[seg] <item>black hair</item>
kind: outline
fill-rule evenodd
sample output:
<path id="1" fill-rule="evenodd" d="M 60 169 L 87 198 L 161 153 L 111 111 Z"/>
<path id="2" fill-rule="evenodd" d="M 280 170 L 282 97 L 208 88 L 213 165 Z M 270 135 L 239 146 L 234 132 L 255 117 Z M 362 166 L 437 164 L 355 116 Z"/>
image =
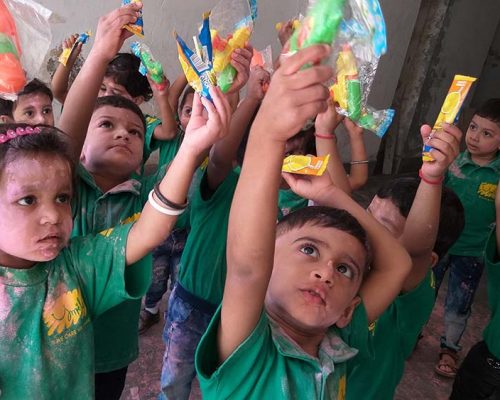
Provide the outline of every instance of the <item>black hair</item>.
<path id="1" fill-rule="evenodd" d="M 18 93 L 18 97 L 26 95 L 36 94 L 38 93 L 43 94 L 49 97 L 52 102 L 53 100 L 53 94 L 51 90 L 48 86 L 38 79 L 35 78 L 26 85 L 23 89 L 23 90 Z"/>
<path id="2" fill-rule="evenodd" d="M 440 212 L 440 220 L 437 237 L 433 250 L 440 258 L 443 257 L 460 235 L 464 227 L 465 221 L 464 209 L 457 195 L 449 188 L 443 187 Z M 407 218 L 414 201 L 420 182 L 419 178 L 407 177 L 392 180 L 381 188 L 376 194 L 379 198 L 391 200 L 403 217 Z"/>
<path id="3" fill-rule="evenodd" d="M 483 103 L 474 114 L 480 117 L 485 118 L 491 121 L 496 123 L 500 123 L 500 98 L 492 98 Z"/>
<path id="4" fill-rule="evenodd" d="M 320 227 L 333 228 L 347 233 L 357 239 L 362 245 L 366 252 L 366 262 L 365 266 L 367 270 L 371 257 L 371 250 L 366 232 L 356 218 L 346 211 L 329 207 L 319 206 L 313 206 L 311 207 L 305 207 L 289 214 L 279 221 L 277 225 L 277 237 L 292 230 L 300 228 L 307 224 Z"/>
<path id="5" fill-rule="evenodd" d="M 6 116 L 10 118 L 13 118 L 13 103 L 12 101 L 1 98 L 0 99 L 0 116 Z"/>
<path id="6" fill-rule="evenodd" d="M 392 201 L 394 205 L 398 208 L 401 215 L 407 219 L 420 183 L 419 179 L 411 177 L 404 177 L 402 178 L 397 178 L 392 180 L 380 188 L 376 194 L 376 196 L 382 199 L 388 199 Z"/>
<path id="7" fill-rule="evenodd" d="M 43 154 L 49 154 L 62 159 L 68 162 L 73 173 L 75 169 L 75 163 L 72 156 L 70 148 L 66 139 L 67 135 L 62 131 L 52 126 L 44 125 L 38 125 L 34 126 L 23 123 L 11 123 L 6 124 L 0 124 L 0 134 L 5 134 L 10 130 L 16 131 L 17 128 L 25 129 L 30 127 L 33 128 L 38 127 L 42 132 L 26 135 L 22 135 L 8 141 L 0 144 L 0 176 L 8 163 L 22 155 L 30 154 L 34 155 Z"/>
<path id="8" fill-rule="evenodd" d="M 146 131 L 146 124 L 145 117 L 143 113 L 139 107 L 132 101 L 122 96 L 113 95 L 111 96 L 107 96 L 99 97 L 96 102 L 94 110 L 95 111 L 100 108 L 105 106 L 109 106 L 117 108 L 121 108 L 129 110 L 136 114 L 140 119 L 142 123 L 144 130 L 144 135 Z"/>
<path id="9" fill-rule="evenodd" d="M 143 76 L 139 71 L 139 67 L 141 62 L 139 58 L 130 53 L 118 53 L 112 61 L 108 65 L 105 74 L 106 77 L 111 77 L 114 81 L 116 83 L 125 87 L 130 96 L 134 98 L 142 95 L 145 101 L 149 101 L 153 96 L 153 92 L 146 76 Z"/>
<path id="10" fill-rule="evenodd" d="M 460 237 L 465 225 L 465 212 L 462 204 L 459 198 L 453 190 L 444 186 L 441 199 L 440 220 L 437 237 L 433 250 L 438 255 L 439 259 L 445 256 L 449 249 L 456 241 Z"/>

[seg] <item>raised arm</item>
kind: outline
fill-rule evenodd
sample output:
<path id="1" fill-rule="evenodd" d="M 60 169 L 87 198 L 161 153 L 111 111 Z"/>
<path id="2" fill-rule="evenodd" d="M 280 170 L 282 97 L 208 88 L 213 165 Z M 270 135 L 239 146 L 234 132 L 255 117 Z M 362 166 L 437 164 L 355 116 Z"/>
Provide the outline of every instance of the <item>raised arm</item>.
<path id="1" fill-rule="evenodd" d="M 160 87 L 151 80 L 148 75 L 148 80 L 153 92 L 153 97 L 159 109 L 162 123 L 155 128 L 153 135 L 154 139 L 166 141 L 174 139 L 177 133 L 177 123 L 175 119 L 175 111 L 171 108 L 170 99 L 170 86 L 168 80 L 166 80 L 166 84 L 164 87 Z"/>
<path id="2" fill-rule="evenodd" d="M 61 63 L 59 63 L 51 82 L 51 89 L 55 99 L 64 104 L 69 88 L 69 77 L 72 69 L 81 51 L 83 44 L 78 42 L 67 61 L 66 66 Z M 63 45 L 63 49 L 71 49 L 79 35 L 75 34 L 64 40 Z"/>
<path id="3" fill-rule="evenodd" d="M 317 63 L 329 54 L 329 46 L 312 46 L 297 53 L 285 61 L 280 69 L 275 72 L 264 100 L 252 126 L 242 170 L 231 208 L 228 231 L 227 256 L 227 272 L 218 338 L 219 361 L 223 362 L 248 336 L 256 326 L 264 306 L 264 300 L 273 265 L 278 196 L 284 152 L 287 139 L 300 129 L 308 119 L 325 110 L 329 92 L 322 83 L 331 78 L 332 69 Z M 305 64 L 311 64 L 317 66 L 302 70 Z"/>
<path id="4" fill-rule="evenodd" d="M 207 175 L 209 187 L 214 190 L 220 185 L 229 172 L 233 167 L 233 163 L 236 157 L 238 149 L 244 135 L 257 108 L 264 97 L 264 86 L 270 82 L 270 73 L 259 67 L 251 71 L 246 98 L 242 101 L 236 110 L 231 120 L 229 135 L 221 141 L 215 144 L 210 155 Z"/>
<path id="5" fill-rule="evenodd" d="M 179 100 L 184 90 L 187 85 L 187 80 L 184 74 L 185 73 L 181 73 L 175 80 L 171 86 L 170 86 L 168 99 L 170 104 L 171 110 L 175 113 L 177 113 Z"/>
<path id="6" fill-rule="evenodd" d="M 214 100 L 213 104 L 205 99 L 200 99 L 198 95 L 194 97 L 192 114 L 182 145 L 159 186 L 160 193 L 171 202 L 180 205 L 186 203 L 187 193 L 194 173 L 199 164 L 199 157 L 209 149 L 216 141 L 221 139 L 227 134 L 230 118 L 230 107 L 220 90 L 216 88 L 209 91 Z M 164 214 L 155 209 L 149 201 L 145 206 L 139 219 L 131 229 L 127 242 L 126 255 L 127 265 L 133 264 L 158 246 L 168 235 L 175 224 L 177 216 Z M 152 198 L 154 202 L 164 207 L 164 203 L 155 194 Z"/>
<path id="7" fill-rule="evenodd" d="M 79 159 L 88 127 L 103 78 L 108 64 L 120 49 L 125 39 L 131 36 L 130 32 L 124 29 L 123 26 L 136 21 L 138 14 L 138 10 L 142 7 L 142 3 L 132 3 L 124 7 L 119 8 L 100 18 L 97 29 L 94 44 L 80 72 L 71 87 L 65 101 L 65 106 L 59 122 L 59 128 L 70 135 L 75 162 Z"/>
<path id="8" fill-rule="evenodd" d="M 345 210 L 355 217 L 366 231 L 371 245 L 373 258 L 370 271 L 364 280 L 359 292 L 365 306 L 369 322 L 375 321 L 391 303 L 400 292 L 404 282 L 411 268 L 411 259 L 401 244 L 365 210 L 340 189 L 333 186 L 329 176 L 325 174 L 321 177 L 314 178 L 295 175 L 285 174 L 285 179 L 293 191 L 302 197 L 311 199 L 318 204 Z"/>
<path id="9" fill-rule="evenodd" d="M 400 241 L 411 256 L 413 265 L 410 273 L 405 280 L 403 287 L 403 292 L 411 291 L 424 279 L 431 266 L 431 256 L 436 240 L 440 222 L 440 211 L 442 191 L 442 183 L 447 169 L 458 155 L 462 133 L 457 127 L 450 125 L 445 125 L 442 131 L 436 132 L 430 142 L 428 138 L 432 128 L 425 124 L 421 129 L 421 134 L 424 142 L 428 142 L 433 148 L 434 162 L 423 162 L 421 169 L 422 179 L 419 186 L 404 228 Z"/>
<path id="10" fill-rule="evenodd" d="M 327 170 L 334 184 L 349 195 L 351 194 L 351 189 L 350 184 L 337 148 L 337 140 L 335 134 L 335 130 L 338 125 L 342 121 L 343 117 L 337 113 L 333 101 L 330 99 L 328 103 L 328 110 L 324 113 L 320 114 L 316 117 L 315 126 L 316 152 L 318 156 L 330 155 L 330 159 L 327 166 Z"/>
<path id="11" fill-rule="evenodd" d="M 351 151 L 351 166 L 348 178 L 351 190 L 357 190 L 366 184 L 368 177 L 368 160 L 364 140 L 364 134 L 363 129 L 346 117 L 343 122 L 349 136 Z"/>

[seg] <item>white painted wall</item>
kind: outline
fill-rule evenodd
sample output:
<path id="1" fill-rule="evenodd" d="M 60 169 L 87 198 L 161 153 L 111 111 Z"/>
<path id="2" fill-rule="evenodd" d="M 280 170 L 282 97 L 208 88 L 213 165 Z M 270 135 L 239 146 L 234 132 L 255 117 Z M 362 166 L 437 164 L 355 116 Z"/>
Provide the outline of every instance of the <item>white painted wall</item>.
<path id="1" fill-rule="evenodd" d="M 217 0 L 144 0 L 145 40 L 165 67 L 168 76 L 172 81 L 180 71 L 175 43 L 171 32 L 175 29 L 187 40 L 193 35 L 201 19 L 201 14 L 215 4 Z M 381 62 L 371 95 L 371 102 L 374 106 L 386 108 L 390 106 L 396 88 L 419 7 L 420 0 L 380 0 L 386 19 L 388 35 L 389 52 Z M 54 11 L 53 40 L 54 47 L 70 34 L 90 29 L 95 30 L 99 16 L 103 15 L 119 5 L 119 1 L 101 0 L 78 1 L 74 0 L 38 0 L 41 4 Z M 254 46 L 259 49 L 271 44 L 275 52 L 280 51 L 275 29 L 276 22 L 288 19 L 305 11 L 307 0 L 259 0 L 259 16 L 252 41 Z M 378 150 L 380 140 L 368 132 L 366 140 L 369 157 L 374 159 Z M 340 142 L 343 159 L 348 161 L 350 157 L 346 137 L 341 135 Z M 83 54 L 87 53 L 92 41 L 85 48 Z M 128 51 L 128 45 L 123 49 Z"/>

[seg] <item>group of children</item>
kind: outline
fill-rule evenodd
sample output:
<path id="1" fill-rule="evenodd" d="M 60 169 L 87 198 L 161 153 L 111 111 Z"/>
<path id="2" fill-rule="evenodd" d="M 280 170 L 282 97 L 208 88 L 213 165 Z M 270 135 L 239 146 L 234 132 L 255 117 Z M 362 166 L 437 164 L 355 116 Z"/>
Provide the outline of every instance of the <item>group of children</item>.
<path id="1" fill-rule="evenodd" d="M 93 47 L 71 87 L 67 79 L 82 45 L 77 46 L 66 66 L 60 65 L 52 80 L 52 90 L 38 80 L 30 81 L 14 102 L 0 100 L 0 299 L 0 397 L 7 399 L 34 398 L 46 399 L 75 398 L 119 399 L 124 388 L 128 365 L 138 357 L 138 335 L 160 320 L 158 303 L 171 285 L 163 337 L 165 342 L 160 399 L 264 399 L 391 399 L 403 375 L 404 366 L 432 312 L 443 274 L 450 269 L 443 338 L 436 373 L 455 378 L 452 399 L 482 399 L 500 393 L 500 296 L 499 234 L 494 227 L 500 212 L 500 197 L 496 189 L 500 174 L 500 99 L 492 99 L 476 112 L 465 136 L 467 151 L 459 153 L 463 133 L 452 124 L 435 133 L 426 124 L 420 129 L 423 142 L 432 146 L 434 162 L 423 162 L 417 178 L 396 178 L 379 190 L 366 211 L 349 196 L 367 182 L 368 170 L 362 128 L 338 114 L 325 84 L 332 76 L 332 69 L 320 62 L 331 54 L 329 46 L 315 45 L 281 59 L 273 75 L 259 67 L 250 68 L 252 46 L 234 51 L 230 60 L 238 74 L 227 94 L 214 87 L 210 91 L 212 102 L 195 94 L 183 76 L 161 87 L 138 73 L 139 61 L 134 55 L 118 52 L 131 34 L 122 27 L 137 20 L 142 4 L 133 2 L 100 18 Z M 488 267 L 488 288 L 491 316 L 483 341 L 474 346 L 458 369 L 459 344 L 484 265 Z M 331 154 L 326 173 L 318 177 L 281 173 L 285 154 Z M 352 156 L 350 175 L 344 171 L 334 133 L 341 122 L 349 134 Z M 159 117 L 144 115 L 138 105 L 153 98 L 159 110 Z M 158 151 L 158 168 L 150 172 L 143 167 L 153 151 Z M 62 115 L 55 124 L 52 104 L 54 97 L 63 105 Z M 72 47 L 76 38 L 70 37 L 64 46 Z M 287 41 L 286 24 L 279 38 Z M 240 90 L 246 86 L 246 97 L 239 99 Z"/>

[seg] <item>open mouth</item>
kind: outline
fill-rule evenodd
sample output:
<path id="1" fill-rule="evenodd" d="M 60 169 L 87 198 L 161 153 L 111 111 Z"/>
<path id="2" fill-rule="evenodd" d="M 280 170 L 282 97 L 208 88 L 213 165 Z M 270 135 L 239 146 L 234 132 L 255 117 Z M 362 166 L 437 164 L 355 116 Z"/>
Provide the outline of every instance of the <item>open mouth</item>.
<path id="1" fill-rule="evenodd" d="M 310 303 L 317 305 L 326 305 L 325 299 L 325 295 L 321 291 L 314 289 L 303 289 L 301 291 L 306 300 Z"/>

